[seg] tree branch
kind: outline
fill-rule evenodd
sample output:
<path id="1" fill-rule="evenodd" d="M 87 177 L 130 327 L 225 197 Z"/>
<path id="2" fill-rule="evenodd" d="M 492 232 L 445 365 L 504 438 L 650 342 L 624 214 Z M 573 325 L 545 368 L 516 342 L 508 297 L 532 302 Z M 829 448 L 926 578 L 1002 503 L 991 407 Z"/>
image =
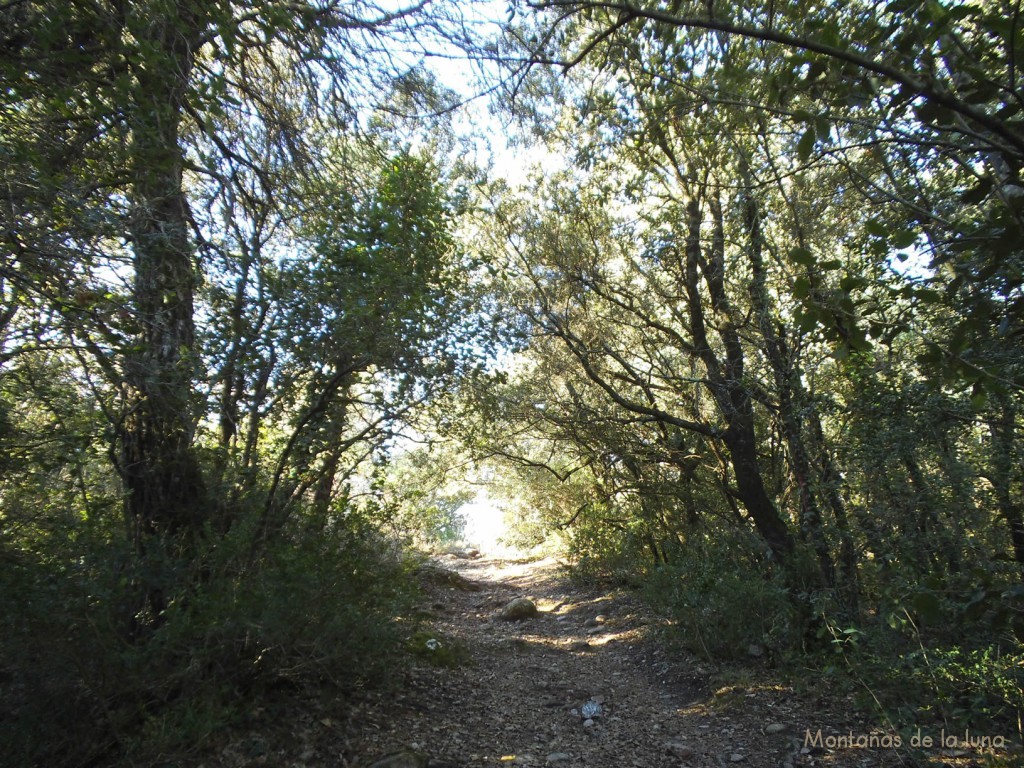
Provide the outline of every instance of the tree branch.
<path id="1" fill-rule="evenodd" d="M 959 99 L 952 94 L 938 89 L 897 67 L 862 55 L 855 52 L 775 30 L 745 26 L 718 19 L 674 15 L 665 11 L 640 8 L 628 2 L 597 2 L 577 3 L 566 0 L 544 0 L 530 5 L 539 10 L 558 8 L 602 8 L 628 15 L 630 20 L 640 18 L 677 27 L 715 31 L 820 54 L 826 57 L 851 64 L 861 69 L 884 77 L 932 103 L 945 107 L 979 125 L 1009 144 L 999 147 L 1000 151 L 1010 150 L 1019 157 L 1024 157 L 1024 136 L 1013 130 L 1003 121 L 991 116 Z M 570 66 L 578 62 L 594 46 L 588 46 L 580 56 L 569 62 Z M 617 22 L 616 27 L 609 30 L 609 34 L 622 25 Z"/>

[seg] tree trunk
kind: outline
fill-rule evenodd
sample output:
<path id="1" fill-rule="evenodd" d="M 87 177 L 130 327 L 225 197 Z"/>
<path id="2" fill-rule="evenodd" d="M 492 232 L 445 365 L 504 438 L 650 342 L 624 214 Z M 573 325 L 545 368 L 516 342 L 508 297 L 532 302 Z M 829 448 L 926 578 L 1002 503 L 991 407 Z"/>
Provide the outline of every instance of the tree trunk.
<path id="1" fill-rule="evenodd" d="M 744 354 L 742 344 L 724 286 L 724 234 L 721 208 L 716 199 L 712 199 L 711 207 L 714 223 L 711 247 L 706 259 L 702 252 L 700 231 L 701 213 L 698 200 L 691 200 L 687 207 L 686 282 L 689 315 L 695 350 L 704 363 L 713 396 L 728 426 L 724 438 L 736 478 L 738 498 L 750 516 L 756 529 L 781 564 L 788 564 L 795 547 L 789 528 L 765 488 L 756 449 L 757 441 L 752 401 L 744 383 Z M 724 362 L 718 359 L 707 337 L 707 326 L 700 288 L 701 273 L 707 286 L 725 354 Z"/>
<path id="2" fill-rule="evenodd" d="M 333 494 L 333 487 L 341 455 L 346 447 L 342 440 L 348 405 L 347 393 L 353 377 L 363 363 L 359 360 L 345 357 L 337 362 L 334 374 L 325 382 L 311 385 L 310 406 L 296 424 L 289 440 L 279 458 L 265 501 L 253 550 L 254 554 L 287 523 L 292 503 L 313 486 L 315 495 L 314 503 L 320 506 L 319 511 L 326 511 Z M 326 452 L 326 463 L 317 469 L 313 463 Z"/>
<path id="3" fill-rule="evenodd" d="M 1024 514 L 1020 505 L 1014 500 L 1012 490 L 1016 449 L 1016 410 L 1009 395 L 1000 395 L 997 399 L 999 410 L 989 425 L 992 450 L 992 472 L 989 479 L 993 487 L 998 508 L 1008 527 L 1010 542 L 1015 561 L 1021 566 L 1024 576 Z"/>
<path id="4" fill-rule="evenodd" d="M 126 514 L 138 554 L 145 557 L 180 556 L 190 539 L 200 533 L 205 516 L 203 475 L 192 447 L 195 415 L 194 384 L 196 361 L 193 296 L 196 281 L 193 249 L 188 232 L 190 217 L 182 180 L 183 160 L 179 131 L 200 23 L 186 4 L 170 5 L 166 14 L 151 14 L 136 6 L 129 21 L 130 32 L 138 42 L 135 98 L 131 108 L 131 219 L 129 228 L 134 254 L 134 307 L 138 331 L 137 343 L 125 358 L 128 413 L 121 430 L 121 470 L 127 493 Z M 157 579 L 146 585 L 151 610 L 157 618 L 165 605 L 165 585 Z"/>
<path id="5" fill-rule="evenodd" d="M 758 532 L 768 545 L 776 559 L 783 564 L 788 563 L 794 550 L 794 542 L 788 527 L 765 489 L 756 452 L 756 439 L 752 415 L 748 417 L 734 416 L 725 437 L 736 479 L 739 499 L 750 516 Z"/>
<path id="6" fill-rule="evenodd" d="M 771 314 L 763 258 L 763 241 L 757 202 L 749 188 L 742 191 L 743 217 L 749 240 L 747 253 L 752 272 L 749 292 L 763 342 L 762 348 L 771 367 L 778 398 L 779 417 L 788 454 L 790 468 L 796 485 L 799 505 L 799 527 L 802 538 L 811 545 L 817 558 L 823 584 L 833 590 L 836 585 L 836 573 L 811 475 L 811 466 L 804 439 L 797 398 L 803 399 L 804 391 L 800 381 L 799 370 L 793 360 L 782 331 L 776 332 Z M 749 183 L 745 159 L 740 159 L 745 182 Z"/>
<path id="7" fill-rule="evenodd" d="M 857 548 L 851 530 L 846 504 L 840 492 L 841 478 L 832 460 L 825 438 L 824 432 L 818 412 L 813 407 L 809 412 L 809 429 L 812 453 L 817 459 L 818 475 L 824 496 L 838 532 L 839 542 L 837 583 L 842 597 L 842 601 L 853 617 L 859 613 L 860 589 Z"/>
<path id="8" fill-rule="evenodd" d="M 313 511 L 319 515 L 324 516 L 329 512 L 331 504 L 336 496 L 335 486 L 342 456 L 344 452 L 345 446 L 342 440 L 345 424 L 345 416 L 343 410 L 336 420 L 330 423 L 329 428 L 331 435 L 328 443 L 324 447 L 324 455 L 319 472 L 319 476 L 314 487 L 313 506 Z"/>

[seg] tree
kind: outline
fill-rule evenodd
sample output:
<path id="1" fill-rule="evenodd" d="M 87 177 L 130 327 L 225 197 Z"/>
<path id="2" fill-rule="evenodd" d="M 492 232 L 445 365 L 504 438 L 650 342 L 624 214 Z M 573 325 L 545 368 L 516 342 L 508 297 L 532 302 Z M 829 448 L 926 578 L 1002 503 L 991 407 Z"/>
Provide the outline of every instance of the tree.
<path id="1" fill-rule="evenodd" d="M 530 3 L 537 12 L 536 46 L 522 38 L 530 59 L 573 68 L 586 61 L 611 70 L 635 48 L 648 70 L 685 89 L 687 101 L 723 107 L 740 105 L 782 122 L 792 133 L 801 165 L 836 163 L 848 171 L 847 181 L 878 214 L 865 222 L 878 258 L 885 259 L 914 244 L 932 256 L 930 285 L 916 295 L 920 303 L 942 301 L 959 315 L 948 337 L 930 337 L 928 359 L 938 374 L 979 389 L 1019 387 L 1016 369 L 982 342 L 989 328 L 997 328 L 1004 343 L 1018 345 L 1021 334 L 1019 249 L 1022 215 L 1019 173 L 1024 155 L 1024 138 L 1018 117 L 1021 101 L 1016 61 L 1024 41 L 1016 2 L 981 5 L 910 0 L 879 5 L 848 2 L 823 6 L 799 4 L 782 13 L 775 5 L 739 6 L 674 3 L 668 10 L 654 4 L 619 2 L 545 2 Z M 859 29 L 856 45 L 842 43 L 836 31 L 843 27 Z M 859 158 L 867 153 L 880 163 L 877 173 L 864 174 Z M 835 343 L 848 344 L 842 329 L 821 318 Z M 638 38 L 658 41 L 654 49 L 639 50 Z M 707 77 L 710 61 L 716 77 Z"/>
<path id="2" fill-rule="evenodd" d="M 866 576 L 872 601 L 914 569 L 954 582 L 968 561 L 995 563 L 1004 551 L 1017 552 L 1019 499 L 1005 470 L 1015 423 L 1004 407 L 1019 398 L 1018 247 L 1001 238 L 1020 229 L 1015 190 L 1020 157 L 1015 58 L 1019 36 L 1014 11 L 904 3 L 793 8 L 654 8 L 637 3 L 535 3 L 536 14 L 508 25 L 508 64 L 557 64 L 565 75 L 558 89 L 571 103 L 553 111 L 541 81 L 521 73 L 513 109 L 535 121 L 532 127 L 571 167 L 554 182 L 535 181 L 522 199 L 502 191 L 491 209 L 499 224 L 495 253 L 506 298 L 532 327 L 529 356 L 549 362 L 562 348 L 576 370 L 556 377 L 571 388 L 497 389 L 523 409 L 532 442 L 490 440 L 492 449 L 520 465 L 539 465 L 564 479 L 570 467 L 596 474 L 602 454 L 621 464 L 615 483 L 634 482 L 650 502 L 662 467 L 677 443 L 722 462 L 724 501 L 741 508 L 777 560 L 794 564 L 793 584 L 809 584 L 801 565 L 805 548 L 817 562 L 812 586 L 827 589 L 855 616 Z M 1002 543 L 985 513 L 979 475 L 993 483 L 992 501 L 1003 519 Z M 846 47 L 834 36 L 835 16 L 865 31 L 865 44 Z M 901 564 L 877 582 L 874 557 L 884 549 Z M 990 456 L 975 452 L 967 435 L 990 438 Z M 986 554 L 975 548 L 981 530 L 996 538 Z M 987 399 L 1004 397 L 1002 418 L 986 410 Z M 914 416 L 877 424 L 891 407 Z M 886 530 L 905 532 L 894 549 L 887 548 Z M 623 437 L 595 428 L 605 420 L 616 423 Z M 955 414 L 955 426 L 937 427 L 940 413 Z M 693 486 L 683 464 L 672 481 Z M 635 521 L 649 514 L 642 504 L 624 516 Z M 882 444 L 900 447 L 899 457 L 887 456 Z"/>
<path id="3" fill-rule="evenodd" d="M 8 255 L 3 286 L 27 316 L 50 313 L 55 320 L 42 333 L 63 335 L 90 370 L 109 417 L 117 447 L 115 465 L 125 489 L 125 514 L 138 554 L 144 558 L 187 558 L 216 516 L 209 476 L 197 450 L 197 434 L 205 417 L 203 357 L 196 326 L 200 290 L 205 280 L 218 280 L 216 243 L 223 224 L 255 242 L 333 191 L 317 180 L 315 142 L 362 120 L 370 88 L 385 86 L 409 67 L 393 49 L 369 67 L 362 65 L 393 45 L 400 47 L 443 25 L 443 10 L 429 20 L 419 15 L 420 6 L 385 11 L 369 3 L 249 4 L 158 0 L 123 3 L 81 1 L 72 3 L 18 2 L 4 5 L 0 71 L 5 86 L 2 116 L 6 175 L 3 238 Z M 243 350 L 237 343 L 225 363 L 229 384 L 222 399 L 221 441 L 230 442 Z M 145 588 L 151 617 L 158 617 L 167 602 L 166 585 L 151 583 Z M 233 312 L 237 332 L 251 288 L 240 279 Z M 251 252 L 239 254 L 245 278 L 264 268 Z M 383 184 L 378 205 L 407 205 Z M 418 232 L 421 239 L 433 238 L 445 225 L 429 210 L 434 230 Z M 256 217 L 242 225 L 230 218 L 239 213 Z M 404 333 L 400 323 L 378 333 Z M 406 286 L 428 274 L 413 271 Z"/>
<path id="4" fill-rule="evenodd" d="M 791 535 L 766 491 L 757 455 L 755 419 L 750 392 L 744 382 L 744 354 L 736 328 L 718 319 L 715 324 L 717 339 L 710 341 L 704 303 L 709 298 L 719 317 L 732 313 L 723 283 L 725 250 L 721 203 L 713 198 L 708 202 L 714 222 L 710 242 L 702 242 L 699 203 L 687 202 L 681 222 L 670 214 L 662 220 L 668 231 L 643 233 L 622 222 L 606 218 L 597 201 L 578 187 L 563 195 L 555 191 L 543 204 L 551 213 L 518 209 L 496 211 L 516 252 L 514 268 L 525 293 L 518 306 L 543 334 L 558 340 L 615 409 L 664 427 L 660 438 L 668 449 L 680 430 L 728 446 L 736 486 L 728 489 L 742 503 L 776 558 L 785 563 L 794 549 Z M 645 243 L 637 254 L 623 243 Z M 668 303 L 668 296 L 680 297 L 676 307 Z M 711 401 L 703 403 L 699 390 L 705 390 Z M 696 364 L 702 371 L 688 374 Z"/>
<path id="5" fill-rule="evenodd" d="M 455 240 L 455 219 L 464 201 L 455 188 L 473 170 L 453 157 L 445 117 L 452 95 L 417 67 L 430 38 L 445 31 L 448 6 L 382 9 L 361 0 L 311 3 L 75 0 L 67 3 L 27 0 L 0 5 L 0 153 L 4 177 L 0 234 L 0 435 L 6 471 L 0 490 L 0 550 L 4 597 L 0 671 L 11 681 L 0 705 L 20 716 L 10 729 L 23 763 L 96 762 L 98 752 L 143 732 L 190 742 L 195 711 L 208 729 L 264 680 L 283 674 L 351 681 L 369 674 L 402 630 L 393 620 L 402 588 L 392 555 L 351 496 L 352 477 L 392 441 L 401 421 L 469 367 L 478 349 L 469 282 L 475 266 Z M 401 116 L 410 104 L 439 113 L 416 127 Z M 81 723 L 81 734 L 54 734 L 49 721 Z"/>

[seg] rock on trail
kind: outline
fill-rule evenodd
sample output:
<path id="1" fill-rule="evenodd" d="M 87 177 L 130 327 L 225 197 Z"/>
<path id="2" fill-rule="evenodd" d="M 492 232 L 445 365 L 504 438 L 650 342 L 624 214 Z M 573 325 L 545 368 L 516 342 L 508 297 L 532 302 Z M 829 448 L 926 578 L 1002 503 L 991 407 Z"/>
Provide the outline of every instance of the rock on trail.
<path id="1" fill-rule="evenodd" d="M 535 617 L 538 612 L 536 604 L 531 600 L 527 598 L 516 598 L 507 604 L 500 612 L 499 618 L 506 621 L 520 621 Z"/>

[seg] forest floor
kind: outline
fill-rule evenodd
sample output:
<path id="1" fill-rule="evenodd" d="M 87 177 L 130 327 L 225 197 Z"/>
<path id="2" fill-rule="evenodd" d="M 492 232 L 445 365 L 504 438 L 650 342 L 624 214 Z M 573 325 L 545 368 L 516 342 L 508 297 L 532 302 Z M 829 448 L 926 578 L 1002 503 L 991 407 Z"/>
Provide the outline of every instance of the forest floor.
<path id="1" fill-rule="evenodd" d="M 308 768 L 327 766 L 362 768 L 468 768 L 478 766 L 554 766 L 558 768 L 657 768 L 663 766 L 761 768 L 902 766 L 932 764 L 968 766 L 985 764 L 979 752 L 933 749 L 912 759 L 907 751 L 883 747 L 884 725 L 858 719 L 848 698 L 806 680 L 799 691 L 786 683 L 766 658 L 752 658 L 741 665 L 715 665 L 678 651 L 666 651 L 662 621 L 631 592 L 578 586 L 555 561 L 448 558 L 427 569 L 424 631 L 417 636 L 422 648 L 399 689 L 385 694 L 367 692 L 338 716 L 323 702 L 281 726 L 302 744 L 287 751 L 235 741 L 215 763 L 231 765 L 230 752 L 242 763 Z M 518 596 L 531 599 L 539 610 L 534 617 L 516 622 L 500 619 L 501 609 Z"/>

